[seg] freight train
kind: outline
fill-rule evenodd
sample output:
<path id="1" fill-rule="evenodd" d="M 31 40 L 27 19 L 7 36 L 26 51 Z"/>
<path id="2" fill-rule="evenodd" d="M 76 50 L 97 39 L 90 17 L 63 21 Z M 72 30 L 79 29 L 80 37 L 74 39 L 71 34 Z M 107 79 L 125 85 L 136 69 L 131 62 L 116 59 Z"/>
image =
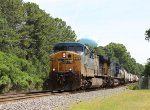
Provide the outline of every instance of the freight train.
<path id="1" fill-rule="evenodd" d="M 121 68 L 120 65 L 112 61 L 107 57 L 99 55 L 95 55 L 88 47 L 80 43 L 59 43 L 54 46 L 53 50 L 54 50 L 52 54 L 50 55 L 49 64 L 50 69 L 49 76 L 49 86 L 51 90 L 55 91 L 66 90 L 70 90 L 85 89 L 95 87 L 111 87 L 124 84 L 130 82 L 138 81 L 138 77 L 137 76 L 127 72 L 126 70 Z"/>

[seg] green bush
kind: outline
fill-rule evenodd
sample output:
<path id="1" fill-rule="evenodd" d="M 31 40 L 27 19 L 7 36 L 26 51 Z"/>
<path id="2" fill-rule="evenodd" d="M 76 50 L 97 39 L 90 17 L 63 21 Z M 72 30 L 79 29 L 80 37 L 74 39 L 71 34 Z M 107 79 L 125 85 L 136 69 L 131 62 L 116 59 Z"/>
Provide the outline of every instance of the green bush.
<path id="1" fill-rule="evenodd" d="M 7 92 L 11 90 L 25 90 L 38 89 L 42 87 L 43 80 L 37 74 L 37 70 L 32 64 L 32 62 L 19 58 L 16 56 L 11 54 L 0 52 L 0 91 L 3 92 Z"/>
<path id="2" fill-rule="evenodd" d="M 139 85 L 137 81 L 136 83 L 132 83 L 128 85 L 128 89 L 133 90 L 138 90 L 139 89 Z"/>

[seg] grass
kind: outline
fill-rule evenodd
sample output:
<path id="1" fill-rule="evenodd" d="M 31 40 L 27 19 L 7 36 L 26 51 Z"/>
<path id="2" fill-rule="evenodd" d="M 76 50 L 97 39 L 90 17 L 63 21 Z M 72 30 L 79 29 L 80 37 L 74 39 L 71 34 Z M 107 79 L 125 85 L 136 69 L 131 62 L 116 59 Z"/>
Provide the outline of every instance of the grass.
<path id="1" fill-rule="evenodd" d="M 97 99 L 90 101 L 82 102 L 74 105 L 70 108 L 66 110 L 150 110 L 150 90 L 130 90 L 128 91 L 127 91 L 118 95 L 111 96 L 106 98 Z"/>

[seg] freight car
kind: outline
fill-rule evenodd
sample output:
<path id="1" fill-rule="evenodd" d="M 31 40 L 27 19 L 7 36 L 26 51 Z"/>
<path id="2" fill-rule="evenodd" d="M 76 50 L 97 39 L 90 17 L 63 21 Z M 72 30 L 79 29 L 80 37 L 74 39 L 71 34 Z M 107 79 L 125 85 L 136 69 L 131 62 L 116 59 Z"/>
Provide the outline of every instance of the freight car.
<path id="1" fill-rule="evenodd" d="M 88 47 L 82 44 L 78 43 L 59 43 L 54 46 L 53 50 L 54 50 L 53 54 L 50 55 L 50 60 L 49 58 L 50 63 L 49 65 L 50 69 L 49 78 L 50 78 L 49 83 L 50 89 L 53 90 L 59 91 L 60 90 L 68 90 L 85 89 L 95 87 L 108 87 L 123 84 L 130 81 L 128 73 L 124 70 L 123 71 L 119 65 L 119 64 L 113 62 L 107 57 L 102 56 L 100 55 L 96 55 L 88 49 Z"/>

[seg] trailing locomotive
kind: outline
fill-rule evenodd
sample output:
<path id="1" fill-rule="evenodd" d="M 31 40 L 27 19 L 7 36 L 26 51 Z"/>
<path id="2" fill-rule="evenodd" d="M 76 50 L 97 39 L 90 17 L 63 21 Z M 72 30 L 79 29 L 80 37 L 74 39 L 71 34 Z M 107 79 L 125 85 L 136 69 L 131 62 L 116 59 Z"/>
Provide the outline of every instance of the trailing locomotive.
<path id="1" fill-rule="evenodd" d="M 129 77 L 128 73 L 124 70 L 122 70 L 118 64 L 110 61 L 110 59 L 106 57 L 100 55 L 96 55 L 88 49 L 88 47 L 82 44 L 78 43 L 59 43 L 54 46 L 54 53 L 50 55 L 50 60 L 49 58 L 50 63 L 49 65 L 50 69 L 49 78 L 50 78 L 49 85 L 51 90 L 72 90 L 81 89 L 79 88 L 85 89 L 93 87 L 97 87 L 114 86 L 122 84 L 129 81 Z"/>

